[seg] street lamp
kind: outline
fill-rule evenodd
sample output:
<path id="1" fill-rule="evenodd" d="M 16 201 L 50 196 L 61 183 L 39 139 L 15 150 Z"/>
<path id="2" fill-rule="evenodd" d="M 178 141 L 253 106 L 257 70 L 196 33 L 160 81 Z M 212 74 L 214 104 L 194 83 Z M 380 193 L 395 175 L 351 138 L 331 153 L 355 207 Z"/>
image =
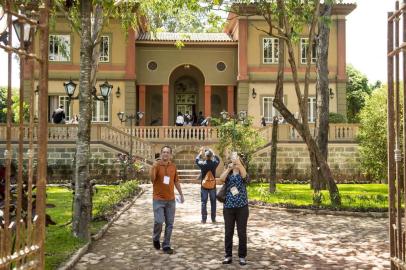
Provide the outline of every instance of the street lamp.
<path id="1" fill-rule="evenodd" d="M 123 112 L 118 112 L 117 115 L 121 123 L 125 122 L 130 121 L 130 151 L 129 158 L 132 159 L 133 143 L 132 144 L 133 132 L 133 120 L 136 120 L 137 122 L 143 118 L 144 114 L 144 112 L 136 112 L 136 114 L 126 114 Z"/>
<path id="2" fill-rule="evenodd" d="M 229 112 L 225 111 L 223 111 L 220 113 L 223 119 L 223 120 L 227 121 L 232 119 L 233 121 L 232 143 L 232 148 L 234 152 L 235 149 L 235 142 L 236 130 L 235 132 L 236 123 L 237 121 L 241 121 L 244 122 L 247 117 L 247 111 L 243 110 L 242 110 L 237 114 L 230 114 Z"/>
<path id="3" fill-rule="evenodd" d="M 102 98 L 98 97 L 97 94 L 96 89 L 97 88 L 93 87 L 92 92 L 93 99 L 105 102 L 107 102 L 110 94 L 113 87 L 113 85 L 110 85 L 106 80 L 104 83 L 99 85 L 100 91 Z M 68 96 L 68 103 L 72 102 L 71 101 L 79 98 L 79 95 L 75 97 L 74 95 L 77 85 L 78 84 L 74 83 L 71 79 L 68 81 L 63 83 L 64 88 L 65 92 Z"/>

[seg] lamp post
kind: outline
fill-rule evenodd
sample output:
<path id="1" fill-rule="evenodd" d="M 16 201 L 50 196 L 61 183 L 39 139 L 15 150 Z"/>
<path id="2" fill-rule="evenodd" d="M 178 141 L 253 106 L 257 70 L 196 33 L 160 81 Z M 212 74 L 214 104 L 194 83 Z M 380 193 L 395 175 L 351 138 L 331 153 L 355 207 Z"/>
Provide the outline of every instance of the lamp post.
<path id="1" fill-rule="evenodd" d="M 220 113 L 223 119 L 223 120 L 227 121 L 231 119 L 233 120 L 232 145 L 233 152 L 235 149 L 235 143 L 236 129 L 235 131 L 237 121 L 242 121 L 244 122 L 247 117 L 247 111 L 243 110 L 242 110 L 237 114 L 230 114 L 229 112 L 225 111 L 223 111 Z"/>
<path id="2" fill-rule="evenodd" d="M 133 120 L 134 120 L 138 121 L 142 119 L 144 115 L 144 112 L 136 112 L 136 114 L 126 114 L 123 112 L 118 112 L 117 115 L 121 123 L 125 122 L 130 121 L 130 157 L 132 160 L 132 155 L 133 145 L 132 141 L 133 135 Z"/>
<path id="3" fill-rule="evenodd" d="M 92 95 L 94 100 L 103 101 L 104 103 L 107 102 L 113 87 L 113 85 L 109 84 L 107 80 L 105 82 L 99 85 L 100 91 L 102 97 L 100 98 L 97 94 L 96 88 L 94 86 L 92 90 Z M 71 102 L 71 101 L 79 98 L 79 95 L 75 96 L 74 95 L 77 85 L 77 84 L 72 81 L 72 78 L 68 81 L 63 83 L 64 88 L 65 92 L 68 96 L 68 109 Z"/>

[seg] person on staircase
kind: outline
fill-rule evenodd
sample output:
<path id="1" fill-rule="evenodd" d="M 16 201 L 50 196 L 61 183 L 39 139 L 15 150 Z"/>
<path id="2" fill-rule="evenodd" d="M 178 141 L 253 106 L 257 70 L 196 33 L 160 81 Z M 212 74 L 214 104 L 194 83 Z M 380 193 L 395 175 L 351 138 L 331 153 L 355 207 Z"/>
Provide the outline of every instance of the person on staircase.
<path id="1" fill-rule="evenodd" d="M 219 158 L 215 155 L 211 149 L 204 150 L 204 147 L 201 147 L 198 154 L 195 159 L 196 165 L 200 168 L 201 172 L 200 178 L 201 182 L 201 214 L 202 216 L 201 223 L 206 223 L 207 217 L 207 205 L 208 197 L 210 197 L 211 213 L 211 219 L 214 224 L 216 221 L 216 187 L 211 189 L 207 189 L 202 186 L 202 183 L 208 173 L 212 174 L 212 177 L 215 178 L 216 174 L 216 170 L 220 162 Z"/>

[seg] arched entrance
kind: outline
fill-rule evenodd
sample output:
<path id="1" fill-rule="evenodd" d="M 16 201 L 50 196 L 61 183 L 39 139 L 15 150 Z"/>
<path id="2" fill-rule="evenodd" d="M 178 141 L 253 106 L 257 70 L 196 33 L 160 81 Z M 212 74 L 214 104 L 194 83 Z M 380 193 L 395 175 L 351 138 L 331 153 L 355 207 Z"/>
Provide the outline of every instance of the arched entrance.
<path id="1" fill-rule="evenodd" d="M 170 112 L 170 123 L 174 123 L 176 116 L 179 112 L 183 114 L 189 113 L 191 116 L 194 112 L 197 116 L 199 112 L 204 110 L 204 85 L 205 81 L 203 73 L 196 67 L 191 65 L 185 64 L 174 69 L 170 76 L 169 83 L 169 93 L 170 91 L 169 99 L 171 104 L 169 108 Z"/>

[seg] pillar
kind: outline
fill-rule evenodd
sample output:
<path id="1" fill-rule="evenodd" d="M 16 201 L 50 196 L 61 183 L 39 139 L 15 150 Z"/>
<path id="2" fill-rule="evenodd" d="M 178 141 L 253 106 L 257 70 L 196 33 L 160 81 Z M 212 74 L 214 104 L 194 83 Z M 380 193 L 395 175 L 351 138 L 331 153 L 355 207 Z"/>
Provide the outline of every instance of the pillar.
<path id="1" fill-rule="evenodd" d="M 211 116 L 211 85 L 205 85 L 204 96 L 205 103 L 204 104 L 204 113 L 205 117 Z"/>
<path id="2" fill-rule="evenodd" d="M 165 126 L 169 126 L 169 85 L 162 85 L 162 96 L 163 100 L 162 115 L 162 125 Z"/>
<path id="3" fill-rule="evenodd" d="M 146 86 L 144 85 L 139 85 L 139 111 L 146 113 L 145 108 L 146 110 Z M 139 125 L 141 126 L 145 126 L 145 117 L 143 117 L 140 121 Z"/>
<path id="4" fill-rule="evenodd" d="M 228 87 L 227 85 L 227 110 L 229 114 L 233 114 L 234 112 L 234 87 L 233 85 L 229 85 Z"/>

